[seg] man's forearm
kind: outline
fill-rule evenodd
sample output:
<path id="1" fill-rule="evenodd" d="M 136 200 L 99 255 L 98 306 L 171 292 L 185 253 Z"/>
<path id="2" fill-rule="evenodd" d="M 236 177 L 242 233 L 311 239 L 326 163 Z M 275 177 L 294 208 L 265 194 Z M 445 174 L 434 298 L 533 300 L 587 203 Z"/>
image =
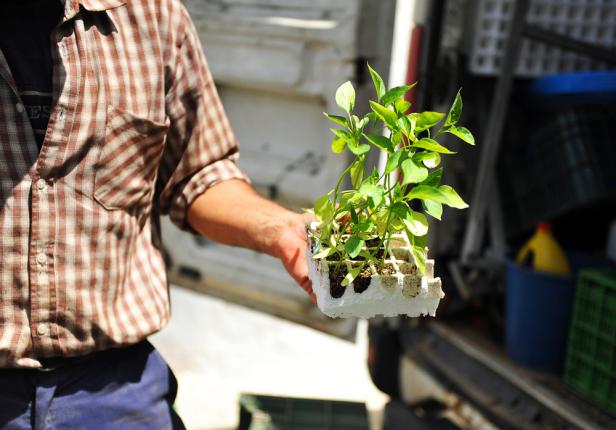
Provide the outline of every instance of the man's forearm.
<path id="1" fill-rule="evenodd" d="M 296 214 L 258 195 L 251 186 L 240 180 L 229 180 L 216 185 L 209 189 L 194 201 L 187 213 L 188 221 L 195 230 L 214 241 L 226 244 L 244 247 L 279 257 L 276 240 L 282 229 Z"/>
<path id="2" fill-rule="evenodd" d="M 291 276 L 311 297 L 314 303 L 315 298 L 308 275 L 306 259 L 306 249 L 307 245 L 305 223 L 314 220 L 313 215 L 294 213 L 258 195 L 251 186 L 240 180 L 229 180 L 213 186 L 195 200 L 188 209 L 188 221 L 195 230 L 214 241 L 227 244 L 245 247 L 277 257 Z"/>

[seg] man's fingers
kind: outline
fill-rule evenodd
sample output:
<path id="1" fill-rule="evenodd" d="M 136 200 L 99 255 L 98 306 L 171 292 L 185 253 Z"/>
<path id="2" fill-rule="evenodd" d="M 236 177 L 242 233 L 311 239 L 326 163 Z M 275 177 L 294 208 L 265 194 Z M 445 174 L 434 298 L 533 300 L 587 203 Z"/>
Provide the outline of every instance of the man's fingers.
<path id="1" fill-rule="evenodd" d="M 313 304 L 316 304 L 316 296 L 312 288 L 312 284 L 310 280 L 307 280 L 307 281 L 301 284 L 301 286 L 308 294 Z"/>

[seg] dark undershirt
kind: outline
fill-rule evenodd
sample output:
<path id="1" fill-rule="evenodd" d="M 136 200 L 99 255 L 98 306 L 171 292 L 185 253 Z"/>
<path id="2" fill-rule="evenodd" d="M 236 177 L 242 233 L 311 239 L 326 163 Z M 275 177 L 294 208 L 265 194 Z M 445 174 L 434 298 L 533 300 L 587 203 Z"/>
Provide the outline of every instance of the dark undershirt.
<path id="1" fill-rule="evenodd" d="M 63 6 L 59 0 L 0 0 L 0 48 L 5 57 L 31 123 L 40 150 L 42 146 L 51 110 L 52 95 L 53 61 L 52 63 L 50 36 L 52 31 L 60 21 L 63 13 Z"/>

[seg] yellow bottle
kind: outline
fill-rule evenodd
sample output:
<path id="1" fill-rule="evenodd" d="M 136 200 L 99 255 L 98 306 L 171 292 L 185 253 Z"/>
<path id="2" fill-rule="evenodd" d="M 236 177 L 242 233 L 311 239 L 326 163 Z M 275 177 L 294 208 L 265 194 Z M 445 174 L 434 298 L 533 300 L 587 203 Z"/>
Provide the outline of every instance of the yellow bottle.
<path id="1" fill-rule="evenodd" d="M 518 264 L 521 264 L 531 257 L 531 265 L 535 270 L 565 276 L 571 275 L 571 270 L 565 254 L 551 233 L 551 225 L 543 222 L 538 224 L 535 233 L 526 243 L 519 252 L 517 258 Z"/>

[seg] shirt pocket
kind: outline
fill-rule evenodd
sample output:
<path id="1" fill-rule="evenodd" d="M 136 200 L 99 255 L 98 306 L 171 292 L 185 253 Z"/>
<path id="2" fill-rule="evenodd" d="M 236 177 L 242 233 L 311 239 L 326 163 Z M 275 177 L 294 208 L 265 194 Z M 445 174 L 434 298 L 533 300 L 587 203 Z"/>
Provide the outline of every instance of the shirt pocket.
<path id="1" fill-rule="evenodd" d="M 163 151 L 166 134 L 169 127 L 167 124 L 161 124 L 145 118 L 139 117 L 127 111 L 121 110 L 112 106 L 108 106 L 105 136 L 102 141 L 94 177 L 94 199 L 108 210 L 121 209 L 131 212 L 140 212 L 148 206 L 153 192 L 155 178 Z"/>

